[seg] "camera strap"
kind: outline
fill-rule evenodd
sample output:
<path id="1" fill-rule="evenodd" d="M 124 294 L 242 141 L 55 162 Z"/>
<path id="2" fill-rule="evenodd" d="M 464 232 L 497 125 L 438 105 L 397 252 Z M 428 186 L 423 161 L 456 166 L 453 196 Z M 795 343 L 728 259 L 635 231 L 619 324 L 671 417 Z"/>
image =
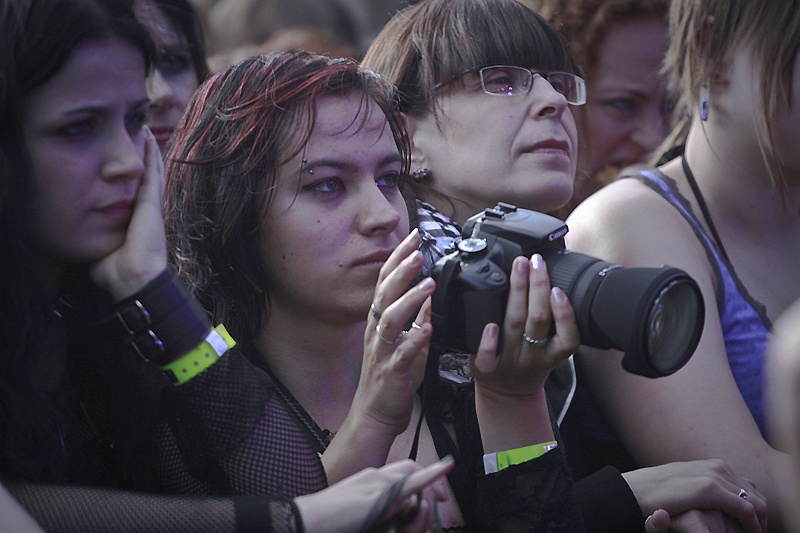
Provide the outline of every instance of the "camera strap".
<path id="1" fill-rule="evenodd" d="M 420 398 L 421 404 L 420 415 L 409 455 L 409 459 L 416 460 L 417 455 L 422 422 L 431 405 L 435 402 L 438 396 L 439 364 L 439 358 L 444 353 L 445 347 L 442 343 L 436 341 L 434 336 L 431 341 L 428 357 L 426 362 L 425 373 L 420 389 Z M 437 290 L 432 298 L 431 323 L 435 331 L 439 328 L 444 328 L 447 298 L 447 294 L 438 293 L 440 287 L 450 287 L 460 267 L 460 262 L 459 258 L 453 258 L 444 264 L 437 282 Z"/>

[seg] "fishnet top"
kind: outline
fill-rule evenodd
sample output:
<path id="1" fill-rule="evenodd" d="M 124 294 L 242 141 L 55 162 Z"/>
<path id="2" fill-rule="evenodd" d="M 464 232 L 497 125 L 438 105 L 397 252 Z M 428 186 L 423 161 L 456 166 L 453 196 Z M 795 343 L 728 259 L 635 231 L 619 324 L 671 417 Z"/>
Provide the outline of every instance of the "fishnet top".
<path id="1" fill-rule="evenodd" d="M 136 449 L 137 461 L 119 460 L 123 442 L 108 434 L 116 425 L 104 422 L 120 415 L 109 401 L 83 402 L 72 411 L 76 420 L 61 442 L 72 468 L 61 483 L 25 481 L 4 475 L 3 484 L 47 531 L 297 531 L 297 514 L 289 498 L 318 491 L 327 486 L 316 431 L 294 413 L 267 373 L 250 363 L 236 347 L 205 372 L 179 388 L 167 385 L 157 368 L 136 362 L 145 379 L 135 381 L 134 387 L 148 386 L 161 411 L 154 431 L 141 439 L 150 444 Z M 457 464 L 449 478 L 469 531 L 582 531 L 582 525 L 569 474 L 560 448 L 539 458 L 491 475 L 483 475 L 481 440 L 474 408 L 474 396 L 471 383 L 456 384 L 442 380 L 434 406 L 426 416 L 439 455 L 453 454 Z M 83 372 L 84 379 L 96 378 Z M 124 377 L 116 380 L 121 388 Z"/>
<path id="2" fill-rule="evenodd" d="M 165 488 L 171 492 L 200 495 L 217 493 L 262 494 L 284 498 L 318 491 L 327 485 L 319 453 L 321 448 L 317 427 L 293 412 L 284 395 L 276 393 L 276 385 L 266 373 L 248 362 L 238 349 L 234 349 L 206 372 L 185 385 L 166 391 L 167 405 L 172 405 L 170 430 L 162 442 L 159 468 Z M 426 416 L 440 457 L 451 453 L 456 459 L 456 467 L 448 477 L 470 531 L 579 531 L 583 529 L 570 475 L 562 453 L 558 448 L 533 461 L 490 475 L 483 475 L 482 449 L 471 383 L 457 384 L 442 380 L 434 407 Z"/>

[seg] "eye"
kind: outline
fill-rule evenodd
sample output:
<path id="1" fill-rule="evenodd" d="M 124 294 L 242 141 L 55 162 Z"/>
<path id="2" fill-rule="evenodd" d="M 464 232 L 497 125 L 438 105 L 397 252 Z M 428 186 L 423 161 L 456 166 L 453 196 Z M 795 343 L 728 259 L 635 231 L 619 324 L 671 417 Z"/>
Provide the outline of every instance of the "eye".
<path id="1" fill-rule="evenodd" d="M 137 110 L 128 114 L 125 119 L 126 126 L 129 130 L 136 131 L 141 130 L 145 124 L 146 116 L 145 112 L 141 110 Z"/>
<path id="2" fill-rule="evenodd" d="M 96 125 L 96 120 L 93 118 L 86 118 L 63 126 L 56 131 L 61 136 L 68 139 L 79 138 L 87 135 L 95 129 Z"/>
<path id="3" fill-rule="evenodd" d="M 608 100 L 603 104 L 607 107 L 613 110 L 623 112 L 633 112 L 636 108 L 636 103 L 633 99 L 627 98 L 621 98 L 615 99 Z"/>
<path id="4" fill-rule="evenodd" d="M 157 60 L 157 67 L 163 74 L 176 74 L 181 73 L 186 70 L 191 66 L 191 56 L 189 52 L 171 52 L 163 50 L 159 52 Z"/>
<path id="5" fill-rule="evenodd" d="M 378 187 L 386 189 L 399 189 L 402 185 L 403 179 L 399 172 L 393 171 L 384 174 L 379 177 L 376 181 Z"/>
<path id="6" fill-rule="evenodd" d="M 325 178 L 327 179 L 320 180 L 303 187 L 304 191 L 327 194 L 344 191 L 345 187 L 343 181 L 339 178 Z"/>

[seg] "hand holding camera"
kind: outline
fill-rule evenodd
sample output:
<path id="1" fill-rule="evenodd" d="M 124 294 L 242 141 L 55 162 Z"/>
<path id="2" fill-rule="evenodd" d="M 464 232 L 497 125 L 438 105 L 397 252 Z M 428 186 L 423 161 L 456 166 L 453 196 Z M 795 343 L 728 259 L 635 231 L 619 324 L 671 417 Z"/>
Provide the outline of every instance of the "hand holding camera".
<path id="1" fill-rule="evenodd" d="M 551 284 L 562 289 L 571 302 L 576 314 L 582 344 L 599 348 L 614 348 L 624 352 L 623 367 L 630 372 L 649 377 L 669 375 L 682 367 L 692 355 L 702 332 L 704 309 L 702 295 L 695 281 L 682 270 L 665 266 L 661 268 L 625 268 L 565 249 L 564 236 L 568 230 L 563 221 L 547 215 L 502 203 L 470 218 L 465 225 L 458 251 L 442 258 L 434 265 L 433 276 L 437 283 L 432 306 L 433 341 L 445 350 L 464 353 L 477 353 L 484 326 L 489 323 L 504 324 L 512 262 L 517 256 L 531 257 L 535 252 L 543 256 L 549 271 Z"/>

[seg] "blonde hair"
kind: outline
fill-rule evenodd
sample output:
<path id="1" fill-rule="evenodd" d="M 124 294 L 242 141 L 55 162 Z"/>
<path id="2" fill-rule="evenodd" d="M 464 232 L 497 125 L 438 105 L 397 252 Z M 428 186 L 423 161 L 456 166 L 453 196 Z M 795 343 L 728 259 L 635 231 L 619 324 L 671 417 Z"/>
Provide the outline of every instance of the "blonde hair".
<path id="1" fill-rule="evenodd" d="M 783 192 L 787 187 L 786 178 L 782 172 L 778 155 L 775 150 L 775 134 L 770 120 L 781 103 L 791 103 L 791 86 L 794 61 L 800 47 L 800 10 L 797 0 L 672 0 L 670 15 L 670 30 L 671 42 L 664 67 L 672 71 L 672 83 L 679 97 L 677 111 L 682 118 L 673 135 L 672 140 L 684 140 L 696 98 L 705 86 L 712 91 L 715 74 L 725 70 L 733 54 L 740 53 L 743 47 L 750 47 L 757 69 L 752 75 L 757 80 L 761 98 L 757 127 L 759 145 L 773 184 Z"/>

